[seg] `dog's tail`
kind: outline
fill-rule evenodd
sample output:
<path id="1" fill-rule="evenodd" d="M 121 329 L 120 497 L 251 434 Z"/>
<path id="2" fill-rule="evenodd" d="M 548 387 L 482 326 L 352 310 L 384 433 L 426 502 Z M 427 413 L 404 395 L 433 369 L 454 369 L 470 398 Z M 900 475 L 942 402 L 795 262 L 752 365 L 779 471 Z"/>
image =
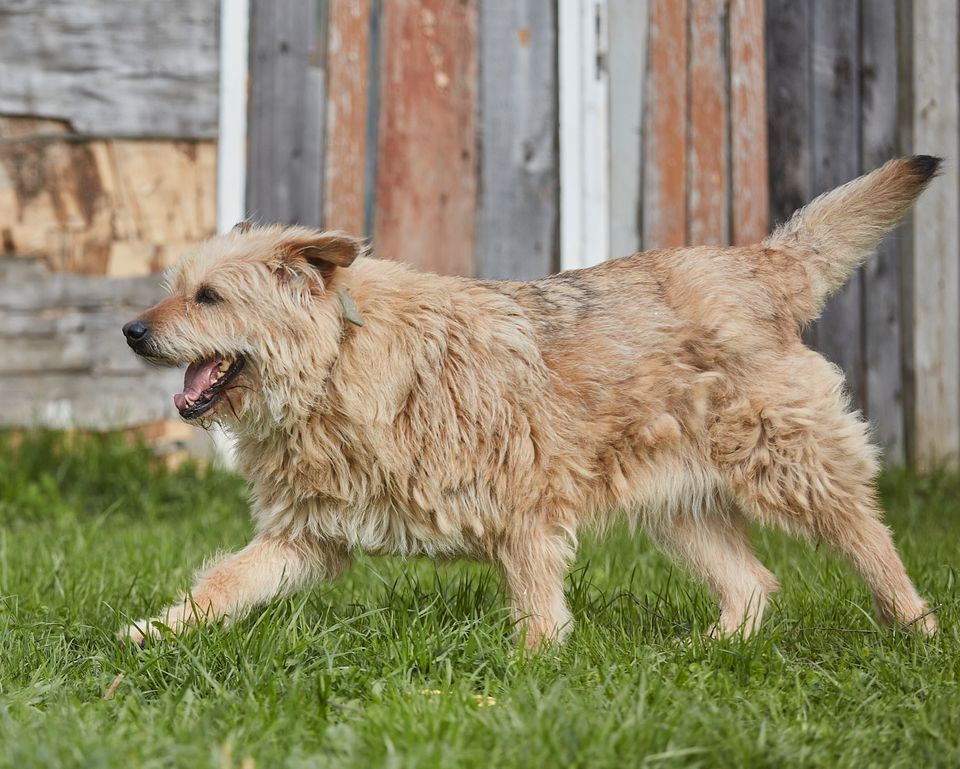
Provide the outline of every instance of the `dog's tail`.
<path id="1" fill-rule="evenodd" d="M 915 155 L 891 160 L 880 168 L 820 196 L 798 211 L 763 242 L 765 246 L 793 254 L 803 261 L 810 285 L 813 303 L 803 302 L 804 308 L 794 308 L 798 321 L 805 324 L 819 315 L 828 297 L 842 287 L 854 270 L 863 263 L 886 233 L 892 229 L 906 213 L 937 172 L 941 163 L 941 158 L 924 155 Z"/>

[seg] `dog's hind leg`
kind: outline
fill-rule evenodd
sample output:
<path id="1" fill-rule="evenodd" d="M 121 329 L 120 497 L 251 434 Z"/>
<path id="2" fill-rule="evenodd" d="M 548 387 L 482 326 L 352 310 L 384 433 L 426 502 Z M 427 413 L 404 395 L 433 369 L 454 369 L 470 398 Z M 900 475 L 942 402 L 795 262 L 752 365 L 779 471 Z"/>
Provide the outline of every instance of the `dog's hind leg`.
<path id="1" fill-rule="evenodd" d="M 155 637 L 159 633 L 154 623 L 159 623 L 178 634 L 199 622 L 214 621 L 223 618 L 237 619 L 253 608 L 281 594 L 293 591 L 318 578 L 335 578 L 350 563 L 349 553 L 341 547 L 329 544 L 305 543 L 302 539 L 295 542 L 275 537 L 259 536 L 241 551 L 226 557 L 203 571 L 188 596 L 156 617 L 134 623 L 119 635 L 142 646 L 147 637 Z"/>
<path id="2" fill-rule="evenodd" d="M 719 601 L 720 617 L 711 633 L 716 636 L 729 636 L 742 632 L 744 638 L 759 628 L 770 594 L 778 589 L 777 579 L 757 559 L 751 547 L 744 521 L 738 513 L 731 511 L 726 513 L 710 512 L 695 516 L 682 513 L 667 516 L 645 523 L 645 528 L 655 543 L 685 566 L 706 584 Z"/>
<path id="3" fill-rule="evenodd" d="M 563 582 L 574 556 L 574 550 L 570 538 L 562 531 L 538 529 L 503 542 L 497 550 L 497 558 L 506 591 L 511 601 L 513 616 L 523 636 L 526 647 L 532 649 L 549 640 L 562 642 L 573 628 L 573 620 L 565 599 Z"/>
<path id="4" fill-rule="evenodd" d="M 936 621 L 912 584 L 896 550 L 889 530 L 883 523 L 873 484 L 877 468 L 874 449 L 868 444 L 867 427 L 857 415 L 847 411 L 840 373 L 817 354 L 807 351 L 799 357 L 801 364 L 779 387 L 779 398 L 772 397 L 773 375 L 765 383 L 766 404 L 734 421 L 746 428 L 732 441 L 739 458 L 732 468 L 730 484 L 745 514 L 761 522 L 775 525 L 828 545 L 848 559 L 871 589 L 880 621 L 897 623 L 931 633 L 936 631 Z M 725 438 L 729 441 L 731 431 L 727 429 Z"/>

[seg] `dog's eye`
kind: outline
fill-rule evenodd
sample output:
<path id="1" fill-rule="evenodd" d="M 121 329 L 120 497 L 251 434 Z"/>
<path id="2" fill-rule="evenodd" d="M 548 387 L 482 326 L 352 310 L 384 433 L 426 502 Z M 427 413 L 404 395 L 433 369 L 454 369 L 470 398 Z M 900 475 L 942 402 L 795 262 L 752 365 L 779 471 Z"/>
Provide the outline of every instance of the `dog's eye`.
<path id="1" fill-rule="evenodd" d="M 195 301 L 199 304 L 216 304 L 223 300 L 218 293 L 209 286 L 201 286 L 197 291 L 195 295 Z"/>

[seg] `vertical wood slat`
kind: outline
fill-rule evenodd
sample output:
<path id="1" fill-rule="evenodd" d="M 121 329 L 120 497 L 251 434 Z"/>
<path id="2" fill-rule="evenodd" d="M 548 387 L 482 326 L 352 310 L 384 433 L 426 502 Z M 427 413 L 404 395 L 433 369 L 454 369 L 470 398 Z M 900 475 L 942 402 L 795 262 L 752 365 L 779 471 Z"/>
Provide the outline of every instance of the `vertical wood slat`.
<path id="1" fill-rule="evenodd" d="M 736 199 L 732 212 L 732 228 L 731 239 L 734 244 L 750 244 L 760 241 L 767 234 L 769 227 L 769 192 L 767 182 L 768 165 L 765 104 L 766 83 L 764 53 L 764 0 L 730 0 L 730 41 L 731 177 Z"/>
<path id="2" fill-rule="evenodd" d="M 431 271 L 469 275 L 474 272 L 473 255 L 476 193 L 475 122 L 477 90 L 476 44 L 477 0 L 452 3 L 435 0 L 406 0 L 383 4 L 383 62 L 375 234 L 377 253 L 382 257 L 401 260 Z"/>
<path id="3" fill-rule="evenodd" d="M 357 235 L 364 234 L 364 205 L 366 149 L 366 129 L 369 75 L 368 70 L 370 42 L 370 0 L 335 0 L 329 4 L 327 75 L 328 87 L 324 227 L 338 229 Z"/>
<path id="4" fill-rule="evenodd" d="M 857 4 L 841 0 L 819 0 L 813 7 L 812 25 L 813 193 L 819 194 L 857 177 L 860 171 L 859 124 L 859 21 Z M 864 377 L 861 274 L 858 270 L 828 302 L 817 324 L 817 346 L 824 355 L 844 370 L 849 390 L 856 404 L 863 407 Z"/>
<path id="5" fill-rule="evenodd" d="M 689 124 L 690 142 L 688 148 L 687 167 L 689 190 L 687 233 L 686 242 L 695 245 L 723 245 L 729 242 L 728 191 L 729 187 L 727 141 L 728 111 L 727 68 L 724 53 L 725 12 L 726 0 L 698 0 L 690 5 L 690 25 Z M 741 202 L 744 190 L 737 189 L 737 204 Z M 766 173 L 761 183 L 766 186 Z"/>
<path id="6" fill-rule="evenodd" d="M 643 236 L 645 249 L 685 245 L 687 232 L 686 209 L 687 196 L 686 131 L 679 128 L 687 126 L 687 97 L 685 81 L 678 88 L 677 73 L 687 73 L 687 27 L 688 9 L 687 0 L 651 0 L 649 26 L 649 68 L 647 77 L 645 129 L 645 161 L 643 185 Z"/>
<path id="7" fill-rule="evenodd" d="M 774 225 L 785 222 L 793 212 L 810 200 L 812 191 L 810 117 L 812 108 L 810 102 L 811 89 L 809 60 L 811 42 L 809 37 L 811 4 L 792 0 L 766 0 L 767 125 L 769 146 L 769 180 L 771 219 Z"/>
<path id="8" fill-rule="evenodd" d="M 912 443 L 912 458 L 917 467 L 925 470 L 945 460 L 955 464 L 960 450 L 960 350 L 957 343 L 960 336 L 960 276 L 958 272 L 960 195 L 957 166 L 960 149 L 958 143 L 958 23 L 956 6 L 946 13 L 939 4 L 918 2 L 912 5 L 913 48 L 912 65 L 912 128 L 914 152 L 945 156 L 942 176 L 935 180 L 916 205 L 912 233 L 911 295 L 912 317 L 911 339 L 913 383 L 912 424 L 915 433 Z"/>
<path id="9" fill-rule="evenodd" d="M 613 257 L 628 255 L 640 250 L 642 246 L 641 218 L 642 214 L 641 193 L 644 173 L 642 148 L 644 107 L 643 100 L 647 53 L 648 0 L 608 0 L 610 21 L 608 38 L 610 179 L 610 252 Z"/>
<path id="10" fill-rule="evenodd" d="M 518 0 L 507 7 L 485 3 L 480 5 L 480 79 L 479 94 L 480 144 L 480 188 L 478 192 L 476 274 L 483 278 L 531 279 L 551 273 L 559 266 L 559 187 L 557 145 L 556 7 L 551 0 Z"/>
<path id="11" fill-rule="evenodd" d="M 279 4 L 265 0 L 251 0 L 251 36 L 250 97 L 248 107 L 248 144 L 247 213 L 254 220 L 293 223 L 317 226 L 322 225 L 323 162 L 324 69 L 325 20 L 321 14 L 326 5 L 319 0 L 291 0 Z"/>
<path id="12" fill-rule="evenodd" d="M 561 186 L 561 267 L 565 269 L 581 268 L 604 261 L 610 257 L 609 236 L 610 157 L 609 152 L 609 81 L 606 66 L 608 3 L 604 0 L 571 0 L 558 5 L 559 94 Z"/>
<path id="13" fill-rule="evenodd" d="M 896 232 L 880 243 L 875 255 L 866 262 L 863 273 L 865 390 L 866 413 L 874 429 L 874 439 L 883 448 L 885 464 L 900 464 L 904 462 L 904 424 L 900 319 L 901 315 L 899 268 L 900 233 Z M 860 48 L 861 92 L 861 166 L 863 173 L 872 170 L 898 154 L 898 45 L 896 0 L 872 0 L 861 5 L 861 44 Z"/>

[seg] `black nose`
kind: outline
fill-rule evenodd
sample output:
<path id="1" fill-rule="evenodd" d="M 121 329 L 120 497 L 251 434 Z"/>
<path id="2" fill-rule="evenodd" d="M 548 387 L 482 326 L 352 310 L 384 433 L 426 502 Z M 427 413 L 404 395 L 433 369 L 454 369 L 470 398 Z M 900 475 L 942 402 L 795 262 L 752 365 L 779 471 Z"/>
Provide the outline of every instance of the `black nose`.
<path id="1" fill-rule="evenodd" d="M 122 330 L 128 342 L 131 346 L 136 343 L 143 342 L 149 333 L 149 328 L 142 320 L 134 320 L 124 325 Z"/>

